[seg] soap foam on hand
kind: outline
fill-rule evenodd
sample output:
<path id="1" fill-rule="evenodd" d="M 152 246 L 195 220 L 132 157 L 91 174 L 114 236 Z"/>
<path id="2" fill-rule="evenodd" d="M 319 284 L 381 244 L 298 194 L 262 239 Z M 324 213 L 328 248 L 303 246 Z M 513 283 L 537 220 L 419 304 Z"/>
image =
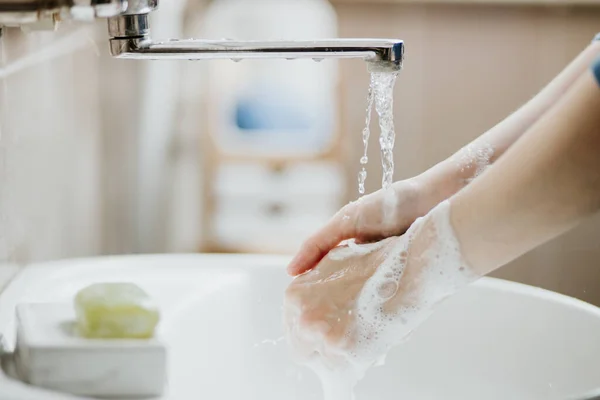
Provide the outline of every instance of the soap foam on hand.
<path id="1" fill-rule="evenodd" d="M 491 160 L 494 155 L 495 151 L 494 147 L 490 143 L 483 141 L 477 141 L 464 147 L 451 157 L 451 158 L 456 164 L 461 173 L 466 175 L 465 183 L 470 183 L 489 168 Z"/>
<path id="2" fill-rule="evenodd" d="M 460 247 L 450 223 L 450 203 L 446 201 L 439 205 L 427 216 L 416 221 L 406 234 L 404 240 L 400 240 L 397 245 L 378 268 L 372 278 L 367 281 L 361 292 L 356 305 L 358 316 L 355 329 L 358 340 L 356 347 L 351 352 L 353 358 L 364 364 L 374 363 L 383 358 L 391 348 L 403 342 L 424 321 L 433 313 L 435 306 L 465 286 L 474 281 L 477 277 L 466 264 L 460 252 Z M 418 285 L 414 290 L 408 287 L 416 281 Z"/>
<path id="3" fill-rule="evenodd" d="M 302 357 L 301 362 L 311 368 L 321 379 L 326 400 L 349 400 L 354 398 L 353 389 L 370 367 L 383 364 L 386 355 L 391 348 L 401 343 L 425 320 L 432 314 L 436 305 L 477 278 L 466 265 L 460 253 L 459 244 L 451 226 L 449 217 L 450 203 L 446 201 L 434 209 L 427 216 L 416 221 L 402 238 L 390 238 L 376 244 L 358 245 L 354 244 L 332 251 L 325 261 L 311 273 L 315 276 L 303 278 L 295 289 L 296 302 L 286 298 L 287 328 L 288 338 L 294 350 Z M 338 323 L 346 323 L 343 339 L 331 340 L 330 332 L 341 329 L 328 316 L 333 312 L 343 315 L 343 301 L 352 317 Z M 323 323 L 305 323 L 306 313 L 315 313 L 319 305 L 324 308 Z M 353 268 L 375 269 L 369 277 L 352 276 Z M 332 262 L 352 266 L 331 273 Z M 349 293 L 353 285 L 363 284 L 354 298 Z M 319 276 L 319 269 L 324 266 L 329 276 Z M 368 266 L 368 260 L 377 260 L 378 265 Z M 327 282 L 331 285 L 337 280 L 337 286 L 319 286 Z M 377 251 L 380 256 L 374 258 Z"/>

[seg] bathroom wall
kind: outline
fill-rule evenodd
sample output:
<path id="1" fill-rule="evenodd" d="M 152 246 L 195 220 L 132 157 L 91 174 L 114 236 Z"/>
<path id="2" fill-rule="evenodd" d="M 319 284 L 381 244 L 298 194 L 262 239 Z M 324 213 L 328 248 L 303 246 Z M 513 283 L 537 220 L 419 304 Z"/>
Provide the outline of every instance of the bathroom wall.
<path id="1" fill-rule="evenodd" d="M 34 32 L 26 35 L 16 29 L 5 29 L 1 44 L 0 71 L 0 263 L 13 264 L 111 253 L 130 252 L 135 242 L 134 227 L 130 221 L 136 192 L 137 102 L 137 63 L 120 64 L 108 57 L 105 23 L 94 24 L 64 25 L 58 32 Z"/>
<path id="2" fill-rule="evenodd" d="M 197 205 L 200 195 L 192 192 L 193 182 L 199 182 L 197 160 L 194 155 L 193 165 L 170 182 L 171 167 L 177 172 L 187 162 L 189 151 L 182 151 L 177 145 L 196 150 L 198 145 L 172 141 L 180 125 L 172 120 L 179 105 L 178 62 L 152 63 L 112 59 L 109 54 L 106 21 L 101 20 L 91 24 L 61 24 L 56 32 L 34 32 L 25 34 L 18 29 L 5 29 L 0 44 L 0 265 L 14 264 L 104 254 L 194 250 L 198 242 L 197 227 L 191 214 L 200 209 Z M 161 13 L 153 16 L 156 36 L 177 37 L 182 35 L 177 27 L 183 23 L 181 3 L 161 6 Z M 179 193 L 181 184 L 186 186 L 173 204 L 171 193 Z M 194 174 L 182 182 L 191 169 Z"/>
<path id="3" fill-rule="evenodd" d="M 396 178 L 405 178 L 416 174 L 446 157 L 502 119 L 530 98 L 571 60 L 600 30 L 600 7 L 501 6 L 453 4 L 418 4 L 422 2 L 335 0 L 343 37 L 396 37 L 406 40 L 406 66 L 399 79 L 396 90 L 395 109 L 397 134 L 396 151 Z M 600 219 L 596 218 L 570 233 L 525 256 L 499 271 L 496 275 L 562 292 L 600 305 Z M 343 109 L 348 138 L 353 145 L 353 161 L 347 167 L 358 173 L 361 144 L 360 134 L 362 127 L 368 79 L 364 64 L 359 61 L 342 62 L 345 94 Z M 369 174 L 372 178 L 381 176 L 381 166 L 371 162 Z M 368 182 L 370 191 L 376 189 L 380 179 L 372 179 Z M 373 160 L 379 160 L 376 146 L 371 146 Z"/>
<path id="4" fill-rule="evenodd" d="M 2 45 L 0 72 L 0 242 L 0 261 L 19 262 L 52 259 L 66 255 L 75 256 L 99 252 L 100 229 L 99 160 L 99 135 L 97 66 L 94 62 L 97 58 L 92 31 L 86 28 L 64 30 L 57 35 L 50 33 L 38 33 L 27 36 L 16 30 L 5 30 Z"/>
<path id="5" fill-rule="evenodd" d="M 25 34 L 18 29 L 5 29 L 0 45 L 0 263 L 21 263 L 106 254 L 196 250 L 199 226 L 192 215 L 200 213 L 200 195 L 192 188 L 200 184 L 195 138 L 174 141 L 183 121 L 174 121 L 182 96 L 179 92 L 179 67 L 188 62 L 153 63 L 114 59 L 109 56 L 106 20 L 90 24 L 63 23 L 56 32 L 34 32 Z M 181 37 L 183 3 L 165 3 L 160 12 L 152 16 L 153 32 L 159 37 Z"/>

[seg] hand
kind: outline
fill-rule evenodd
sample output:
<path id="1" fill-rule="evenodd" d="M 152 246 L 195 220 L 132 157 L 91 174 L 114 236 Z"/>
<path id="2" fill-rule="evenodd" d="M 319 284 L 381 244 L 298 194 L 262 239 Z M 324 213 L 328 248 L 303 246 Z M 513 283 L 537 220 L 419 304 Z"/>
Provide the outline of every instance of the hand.
<path id="1" fill-rule="evenodd" d="M 452 235 L 448 214 L 449 203 L 445 202 L 425 217 L 417 220 L 404 236 L 389 238 L 379 242 L 361 245 L 353 244 L 336 248 L 323 258 L 316 268 L 296 278 L 286 292 L 284 311 L 287 337 L 298 357 L 302 360 L 318 357 L 331 368 L 360 360 L 359 364 L 370 365 L 378 362 L 390 348 L 406 338 L 432 311 L 435 305 L 475 278 L 462 260 L 456 240 Z"/>
<path id="2" fill-rule="evenodd" d="M 316 354 L 322 356 L 325 362 L 339 364 L 336 359 L 342 355 L 345 350 L 351 346 L 350 335 L 346 335 L 350 327 L 354 326 L 356 315 L 356 301 L 365 284 L 374 274 L 378 266 L 382 264 L 386 255 L 401 238 L 393 237 L 378 243 L 360 245 L 349 245 L 336 248 L 320 261 L 317 267 L 296 278 L 286 291 L 284 306 L 284 322 L 288 340 L 299 359 L 305 360 Z"/>
<path id="3" fill-rule="evenodd" d="M 343 207 L 325 226 L 303 243 L 300 250 L 288 267 L 288 273 L 294 276 L 301 274 L 315 267 L 320 260 L 332 249 L 346 239 L 355 239 L 357 243 L 365 243 L 403 234 L 416 219 L 430 210 L 424 207 L 430 203 L 421 194 L 421 187 L 416 178 L 408 180 L 396 182 L 387 190 L 380 190 L 364 197 Z"/>
<path id="4" fill-rule="evenodd" d="M 328 367 L 332 368 L 360 360 L 359 364 L 372 365 L 385 355 L 390 348 L 406 338 L 431 312 L 434 306 L 466 284 L 472 281 L 475 277 L 465 265 L 458 250 L 458 244 L 452 234 L 448 214 L 449 202 L 444 202 L 425 217 L 418 219 L 403 237 L 392 237 L 376 243 L 360 245 L 352 244 L 334 249 L 312 270 L 296 278 L 286 292 L 284 312 L 287 336 L 298 357 L 306 362 L 316 356 Z"/>

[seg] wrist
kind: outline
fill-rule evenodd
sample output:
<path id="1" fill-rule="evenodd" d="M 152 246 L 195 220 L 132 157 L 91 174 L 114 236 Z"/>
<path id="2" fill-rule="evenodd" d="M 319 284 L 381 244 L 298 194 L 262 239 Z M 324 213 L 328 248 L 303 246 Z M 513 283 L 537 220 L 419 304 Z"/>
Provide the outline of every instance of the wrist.
<path id="1" fill-rule="evenodd" d="M 391 312 L 396 311 L 403 306 L 424 308 L 433 306 L 471 282 L 480 277 L 463 256 L 461 246 L 451 222 L 451 204 L 450 200 L 444 200 L 433 208 L 426 216 L 417 220 L 409 229 L 405 235 L 405 239 L 400 239 L 398 250 L 399 254 L 405 254 L 405 258 L 399 258 L 402 272 L 397 281 L 398 287 L 394 295 L 388 302 L 386 311 Z M 392 276 L 396 276 L 389 268 L 394 268 L 396 264 L 383 264 L 376 273 L 381 275 L 385 272 Z M 389 271 L 378 271 L 382 268 Z"/>
<path id="2" fill-rule="evenodd" d="M 438 164 L 419 175 L 413 178 L 417 194 L 417 210 L 418 216 L 424 216 L 436 206 L 443 201 L 452 196 L 466 185 L 466 181 L 456 174 L 452 173 L 452 167 L 446 165 L 446 161 Z"/>
<path id="3" fill-rule="evenodd" d="M 466 146 L 449 158 L 439 163 L 415 178 L 421 194 L 419 204 L 421 215 L 425 214 L 433 208 L 443 201 L 448 199 L 468 185 L 471 181 L 479 176 L 490 164 L 496 152 L 490 144 L 483 140 L 479 140 Z"/>

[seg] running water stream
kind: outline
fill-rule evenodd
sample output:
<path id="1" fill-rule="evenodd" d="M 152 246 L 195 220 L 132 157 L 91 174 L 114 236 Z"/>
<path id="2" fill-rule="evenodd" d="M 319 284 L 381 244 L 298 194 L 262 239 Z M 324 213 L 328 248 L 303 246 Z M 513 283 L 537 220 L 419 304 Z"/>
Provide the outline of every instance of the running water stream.
<path id="1" fill-rule="evenodd" d="M 395 141 L 395 131 L 393 117 L 393 91 L 398 74 L 395 70 L 389 72 L 372 72 L 368 94 L 365 127 L 362 133 L 364 149 L 363 155 L 360 160 L 362 167 L 359 173 L 358 179 L 359 193 L 361 196 L 365 194 L 365 183 L 367 175 L 366 166 L 368 162 L 368 143 L 370 136 L 370 127 L 373 104 L 379 117 L 380 135 L 379 139 L 383 171 L 382 182 L 382 187 L 385 189 L 392 185 L 394 168 L 393 150 Z"/>

